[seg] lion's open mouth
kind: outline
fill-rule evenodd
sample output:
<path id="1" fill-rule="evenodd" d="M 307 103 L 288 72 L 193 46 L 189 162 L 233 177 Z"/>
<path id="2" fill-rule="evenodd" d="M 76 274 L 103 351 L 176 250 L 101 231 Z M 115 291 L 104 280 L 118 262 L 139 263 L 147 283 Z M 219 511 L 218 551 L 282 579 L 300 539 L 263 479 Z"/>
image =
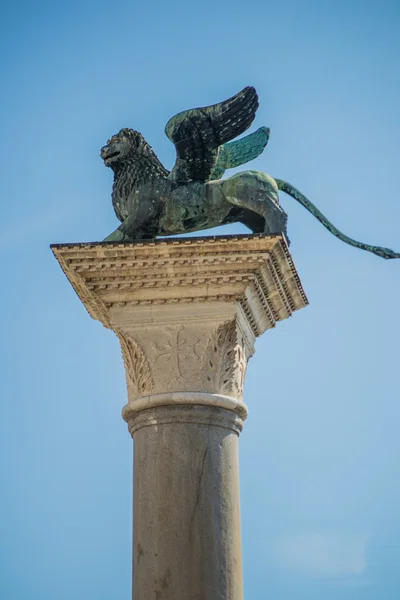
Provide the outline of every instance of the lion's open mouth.
<path id="1" fill-rule="evenodd" d="M 111 158 L 113 158 L 119 155 L 120 153 L 121 152 L 117 151 L 112 153 L 104 157 L 104 159 L 105 161 Z"/>

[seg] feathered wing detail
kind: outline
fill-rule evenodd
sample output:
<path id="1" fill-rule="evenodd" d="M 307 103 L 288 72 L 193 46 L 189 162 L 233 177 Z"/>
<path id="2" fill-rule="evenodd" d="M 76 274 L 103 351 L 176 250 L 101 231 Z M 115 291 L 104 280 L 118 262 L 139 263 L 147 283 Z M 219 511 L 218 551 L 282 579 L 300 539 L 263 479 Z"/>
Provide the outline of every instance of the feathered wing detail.
<path id="1" fill-rule="evenodd" d="M 333 225 L 314 204 L 310 201 L 298 190 L 290 184 L 282 180 L 275 179 L 279 190 L 283 191 L 295 199 L 310 212 L 313 216 L 317 218 L 326 229 L 340 240 L 350 245 L 375 254 L 386 259 L 400 259 L 400 253 L 397 253 L 388 248 L 366 244 L 353 239 L 344 234 Z"/>
<path id="2" fill-rule="evenodd" d="M 176 147 L 177 159 L 174 167 L 169 177 L 180 183 L 192 181 L 199 181 L 203 182 L 209 180 L 218 158 L 218 148 L 246 131 L 253 121 L 258 107 L 258 97 L 254 87 L 247 87 L 228 100 L 211 106 L 184 111 L 171 118 L 168 122 L 165 129 L 166 134 Z"/>
<path id="3" fill-rule="evenodd" d="M 225 144 L 219 148 L 219 151 L 216 165 L 211 174 L 210 179 L 214 180 L 222 177 L 226 169 L 235 168 L 257 158 L 264 150 L 268 142 L 270 134 L 270 128 L 262 127 L 253 133 L 238 140 Z"/>

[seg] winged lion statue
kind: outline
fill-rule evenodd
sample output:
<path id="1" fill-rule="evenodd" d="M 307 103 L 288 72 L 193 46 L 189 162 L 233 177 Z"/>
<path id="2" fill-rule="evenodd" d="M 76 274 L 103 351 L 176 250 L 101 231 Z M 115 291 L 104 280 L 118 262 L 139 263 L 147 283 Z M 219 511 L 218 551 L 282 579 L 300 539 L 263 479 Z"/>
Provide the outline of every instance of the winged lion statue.
<path id="1" fill-rule="evenodd" d="M 384 258 L 400 258 L 400 254 L 389 249 L 356 241 L 341 232 L 299 191 L 287 182 L 257 171 L 247 170 L 222 180 L 225 170 L 245 164 L 261 154 L 269 140 L 269 129 L 263 126 L 250 135 L 234 140 L 251 126 L 259 105 L 255 87 L 247 87 L 231 98 L 211 106 L 184 111 L 171 118 L 166 125 L 165 132 L 176 148 L 176 163 L 170 172 L 160 162 L 151 147 L 138 131 L 125 128 L 111 138 L 100 152 L 106 166 L 114 171 L 112 198 L 113 207 L 121 225 L 103 241 L 125 242 L 192 232 L 240 221 L 254 233 L 286 233 L 287 215 L 280 205 L 278 191 L 283 191 L 293 197 L 321 222 L 331 233 L 346 243 Z"/>

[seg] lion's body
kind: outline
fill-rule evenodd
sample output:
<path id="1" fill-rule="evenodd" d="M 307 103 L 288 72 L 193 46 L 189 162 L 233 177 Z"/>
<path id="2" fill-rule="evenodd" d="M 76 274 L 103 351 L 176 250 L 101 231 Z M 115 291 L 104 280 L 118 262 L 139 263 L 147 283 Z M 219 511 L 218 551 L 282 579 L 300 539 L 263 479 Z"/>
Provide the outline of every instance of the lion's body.
<path id="1" fill-rule="evenodd" d="M 181 112 L 167 122 L 165 132 L 174 144 L 178 155 L 171 173 L 162 165 L 147 142 L 140 133 L 131 129 L 123 129 L 102 148 L 101 153 L 105 163 L 115 172 L 112 199 L 116 215 L 122 223 L 117 230 L 107 237 L 105 241 L 125 241 L 171 235 L 202 230 L 229 223 L 241 222 L 257 233 L 264 232 L 269 233 L 286 232 L 287 214 L 279 207 L 278 188 L 274 179 L 264 174 L 254 171 L 246 171 L 225 179 L 221 179 L 226 169 L 236 167 L 246 163 L 261 154 L 269 140 L 269 129 L 264 127 L 241 139 L 232 141 L 249 127 L 253 121 L 258 107 L 258 97 L 254 88 L 248 87 L 229 99 L 213 106 Z"/>
<path id="2" fill-rule="evenodd" d="M 152 179 L 128 189 L 128 183 L 114 185 L 113 201 L 118 217 L 123 220 L 119 229 L 108 237 L 107 242 L 119 239 L 130 240 L 172 235 L 208 229 L 223 224 L 240 222 L 246 225 L 255 233 L 264 232 L 269 233 L 286 232 L 287 215 L 279 205 L 278 189 L 274 180 L 265 174 L 254 171 L 246 171 L 225 179 L 206 182 L 191 182 L 184 185 L 177 184 L 166 177 Z"/>

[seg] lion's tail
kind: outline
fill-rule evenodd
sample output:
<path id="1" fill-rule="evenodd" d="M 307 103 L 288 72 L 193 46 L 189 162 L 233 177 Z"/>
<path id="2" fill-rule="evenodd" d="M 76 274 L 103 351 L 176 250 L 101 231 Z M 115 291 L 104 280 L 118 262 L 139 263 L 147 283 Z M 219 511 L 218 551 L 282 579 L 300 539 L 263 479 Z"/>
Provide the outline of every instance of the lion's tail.
<path id="1" fill-rule="evenodd" d="M 366 244 L 355 240 L 347 236 L 338 230 L 323 214 L 320 210 L 299 191 L 290 184 L 282 180 L 275 179 L 279 190 L 283 191 L 295 199 L 304 207 L 316 218 L 317 218 L 328 231 L 345 243 L 363 250 L 371 252 L 385 259 L 400 258 L 400 253 L 396 253 L 392 250 L 387 248 Z"/>

